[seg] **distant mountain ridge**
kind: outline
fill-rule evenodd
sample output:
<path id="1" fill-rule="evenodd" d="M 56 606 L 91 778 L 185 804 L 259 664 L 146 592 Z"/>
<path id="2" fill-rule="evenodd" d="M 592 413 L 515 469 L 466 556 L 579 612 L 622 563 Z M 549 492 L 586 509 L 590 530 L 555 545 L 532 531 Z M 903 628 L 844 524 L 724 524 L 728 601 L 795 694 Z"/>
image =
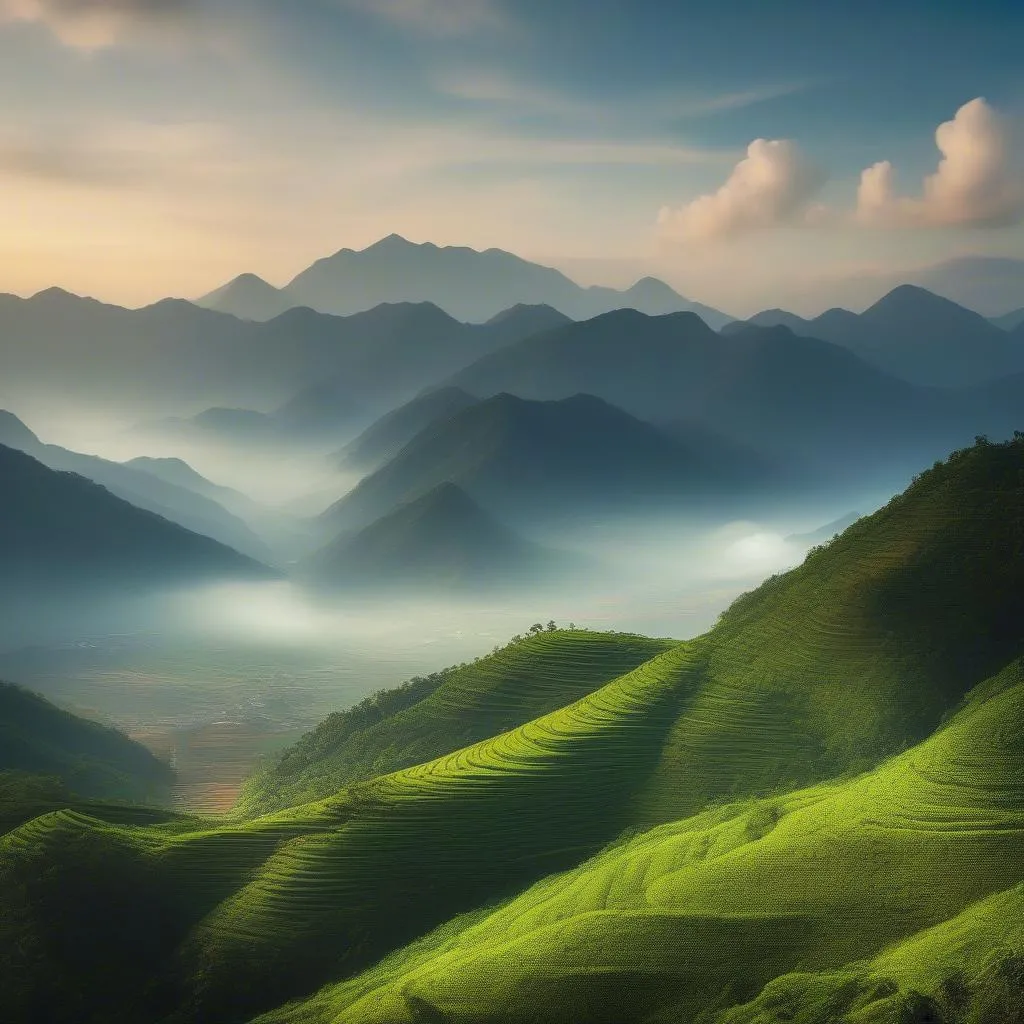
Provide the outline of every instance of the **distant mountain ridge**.
<path id="1" fill-rule="evenodd" d="M 279 290 L 252 274 L 244 274 L 196 301 L 198 305 L 254 320 L 266 320 L 292 306 L 307 306 L 322 312 L 345 315 L 372 308 L 380 303 L 430 301 L 461 321 L 486 322 L 507 308 L 521 304 L 550 306 L 573 319 L 585 319 L 616 308 L 636 308 L 651 315 L 686 310 L 697 312 L 715 329 L 732 319 L 720 311 L 682 297 L 660 279 L 644 277 L 627 290 L 580 286 L 556 269 L 533 263 L 498 248 L 480 251 L 465 247 L 416 244 L 394 233 L 362 250 L 343 249 L 312 264 Z"/>
<path id="2" fill-rule="evenodd" d="M 245 522 L 221 503 L 221 497 L 211 490 L 204 493 L 183 483 L 184 477 L 174 480 L 139 463 L 125 464 L 43 443 L 26 425 L 11 413 L 0 409 L 0 445 L 26 453 L 52 470 L 75 473 L 100 485 L 133 506 L 153 513 L 260 561 L 270 561 L 271 555 L 267 546 Z"/>
<path id="3" fill-rule="evenodd" d="M 1024 348 L 1003 330 L 975 312 L 913 284 L 897 286 L 860 315 L 837 307 L 809 320 L 780 309 L 766 310 L 746 322 L 757 327 L 784 326 L 798 334 L 840 344 L 882 369 L 919 385 L 955 387 L 980 383 L 1024 370 Z M 735 323 L 722 328 L 727 333 L 741 329 Z"/>
<path id="4" fill-rule="evenodd" d="M 399 506 L 356 533 L 343 535 L 306 561 L 306 576 L 319 582 L 339 586 L 386 588 L 400 585 L 404 588 L 428 587 L 432 593 L 450 588 L 507 588 L 513 583 L 523 584 L 555 570 L 555 561 L 539 546 L 529 543 L 480 507 L 460 486 L 447 480 L 421 496 Z"/>
<path id="5" fill-rule="evenodd" d="M 274 571 L 224 545 L 152 513 L 133 506 L 82 475 L 52 470 L 23 452 L 0 446 L 0 487 L 5 498 L 0 504 L 0 580 L 6 589 L 19 594 L 37 587 L 68 586 L 86 590 L 99 586 L 147 586 L 184 582 L 193 583 L 217 578 L 266 579 L 275 577 Z"/>
<path id="6" fill-rule="evenodd" d="M 595 396 L 581 393 L 556 401 L 535 401 L 502 392 L 428 425 L 394 456 L 319 517 L 324 530 L 360 529 L 402 503 L 413 501 L 446 481 L 457 484 L 484 508 L 514 526 L 620 512 L 643 513 L 670 501 L 675 508 L 696 512 L 714 495 L 723 500 L 757 481 L 746 480 L 703 434 L 699 444 L 689 445 Z"/>

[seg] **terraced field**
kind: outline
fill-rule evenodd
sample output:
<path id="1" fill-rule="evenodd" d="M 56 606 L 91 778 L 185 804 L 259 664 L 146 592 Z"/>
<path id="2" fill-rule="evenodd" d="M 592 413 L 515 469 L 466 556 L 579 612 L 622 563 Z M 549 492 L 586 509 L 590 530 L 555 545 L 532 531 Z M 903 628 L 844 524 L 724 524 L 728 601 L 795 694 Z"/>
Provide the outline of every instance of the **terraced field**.
<path id="1" fill-rule="evenodd" d="M 374 715 L 379 699 L 371 700 L 351 711 L 333 715 L 273 765 L 256 775 L 244 789 L 238 808 L 244 813 L 265 813 L 305 801 L 324 798 L 348 784 L 420 764 L 518 726 L 530 720 L 565 706 L 675 645 L 675 641 L 654 639 L 628 634 L 561 630 L 530 635 L 470 664 L 448 670 L 409 689 L 410 700 L 402 700 L 393 713 Z"/>
<path id="2" fill-rule="evenodd" d="M 760 999 L 761 988 L 784 974 L 871 976 L 873 962 L 1024 878 L 1024 684 L 1018 660 L 1024 651 L 1024 443 L 977 446 L 929 472 L 903 496 L 809 557 L 803 566 L 738 601 L 712 632 L 690 644 L 554 633 L 413 688 L 363 731 L 344 718 L 296 747 L 296 787 L 343 772 L 380 771 L 324 798 L 214 828 L 193 818 L 141 826 L 75 814 L 47 814 L 0 840 L 0 871 L 14 880 L 0 925 L 0 982 L 13 1012 L 58 1024 L 251 1020 L 388 1024 L 423 1021 L 606 1024 L 707 1019 Z M 900 1014 L 909 995 L 898 980 L 887 1005 Z M 391 770 L 430 749 L 439 755 Z M 624 671 L 601 686 L 597 674 Z"/>
<path id="3" fill-rule="evenodd" d="M 701 1011 L 742 1003 L 767 982 L 789 971 L 842 971 L 865 980 L 846 1000 L 876 990 L 886 1012 L 901 1013 L 912 990 L 937 990 L 955 969 L 973 968 L 969 991 L 1000 956 L 1024 953 L 1024 929 L 1019 922 L 1024 861 L 1024 687 L 1018 663 L 1001 680 L 1015 684 L 981 704 L 970 706 L 936 736 L 858 779 L 724 808 L 652 830 L 562 876 L 547 880 L 454 935 L 449 931 L 306 1004 L 260 1018 L 266 1024 L 306 1024 L 342 1020 L 349 1024 L 394 1024 L 427 1019 L 425 1006 L 453 1024 L 473 1021 L 596 1022 L 694 1019 Z M 728 1014 L 729 1020 L 788 1019 L 762 1015 L 779 988 L 800 986 L 791 979 L 777 984 L 747 1010 Z"/>

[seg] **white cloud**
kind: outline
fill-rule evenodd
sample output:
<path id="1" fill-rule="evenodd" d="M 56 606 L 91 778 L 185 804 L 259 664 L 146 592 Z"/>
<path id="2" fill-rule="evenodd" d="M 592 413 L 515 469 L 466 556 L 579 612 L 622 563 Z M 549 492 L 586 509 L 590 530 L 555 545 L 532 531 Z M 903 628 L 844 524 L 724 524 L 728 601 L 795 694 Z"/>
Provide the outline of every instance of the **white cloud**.
<path id="1" fill-rule="evenodd" d="M 925 178 L 921 197 L 897 197 L 894 186 L 895 172 L 890 161 L 882 161 L 863 171 L 858 191 L 857 218 L 864 223 L 891 226 L 947 226 L 1002 227 L 1024 221 L 1024 168 L 1014 165 L 1007 124 L 982 98 L 977 98 L 959 108 L 953 120 L 940 124 L 934 136 L 942 157 L 935 172 Z"/>
<path id="2" fill-rule="evenodd" d="M 820 207 L 810 208 L 810 200 L 824 182 L 824 175 L 810 164 L 792 141 L 756 139 L 749 145 L 746 157 L 737 164 L 725 183 L 716 192 L 704 195 L 680 207 L 663 207 L 659 214 L 658 222 L 664 234 L 672 238 L 699 240 L 728 237 L 789 223 L 803 222 L 810 216 L 817 221 L 821 216 Z"/>
<path id="3" fill-rule="evenodd" d="M 95 50 L 115 45 L 130 37 L 179 25 L 182 19 L 191 13 L 194 7 L 192 0 L 0 0 L 0 22 L 38 22 L 47 26 L 62 43 L 83 50 Z"/>
<path id="4" fill-rule="evenodd" d="M 506 14 L 491 0 L 341 0 L 342 5 L 409 30 L 435 36 L 459 36 L 507 27 Z"/>

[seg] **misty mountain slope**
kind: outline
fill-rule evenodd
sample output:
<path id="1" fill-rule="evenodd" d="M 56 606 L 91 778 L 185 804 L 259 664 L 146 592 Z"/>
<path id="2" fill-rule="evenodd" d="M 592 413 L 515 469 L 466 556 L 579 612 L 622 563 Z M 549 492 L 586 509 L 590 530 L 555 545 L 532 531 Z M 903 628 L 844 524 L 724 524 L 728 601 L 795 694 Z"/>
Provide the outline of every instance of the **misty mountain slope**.
<path id="1" fill-rule="evenodd" d="M 1024 308 L 1020 308 L 1007 313 L 1001 316 L 989 318 L 991 323 L 1003 330 L 1010 332 L 1014 330 L 1019 326 L 1024 323 Z"/>
<path id="2" fill-rule="evenodd" d="M 383 416 L 337 453 L 332 459 L 343 469 L 371 470 L 377 468 L 392 458 L 422 430 L 476 403 L 479 399 L 458 388 L 444 387 L 424 393 Z"/>
<path id="3" fill-rule="evenodd" d="M 190 531 L 154 513 L 133 506 L 87 478 L 70 472 L 57 472 L 24 453 L 0 446 L 0 480 L 5 498 L 0 505 L 0 559 L 7 594 L 25 587 L 63 585 L 84 589 L 104 584 L 164 584 L 215 578 L 260 579 L 274 575 L 267 567 L 209 538 Z"/>
<path id="4" fill-rule="evenodd" d="M 675 642 L 619 633 L 597 633 L 582 631 L 548 631 L 519 638 L 489 656 L 372 696 L 350 710 L 334 714 L 285 753 L 279 761 L 255 776 L 243 790 L 239 806 L 247 813 L 263 813 L 327 796 L 348 784 L 414 766 L 515 727 L 574 701 L 673 646 Z"/>
<path id="5" fill-rule="evenodd" d="M 260 321 L 270 320 L 295 305 L 286 291 L 276 288 L 255 274 L 243 273 L 221 287 L 195 300 L 197 306 L 223 312 L 245 320 Z"/>
<path id="6" fill-rule="evenodd" d="M 876 473 L 889 462 L 913 466 L 973 437 L 984 417 L 979 410 L 965 410 L 952 398 L 912 386 L 865 363 L 842 346 L 794 335 L 784 327 L 760 328 L 743 325 L 717 335 L 691 313 L 649 318 L 633 311 L 621 311 L 531 338 L 483 358 L 447 382 L 481 396 L 505 391 L 530 399 L 554 400 L 585 391 L 653 423 L 688 418 L 769 457 L 808 465 L 830 476 L 850 474 L 861 461 Z"/>
<path id="7" fill-rule="evenodd" d="M 1024 931 L 1020 924 L 1024 864 L 1015 853 L 1024 837 L 1024 683 L 1017 663 L 995 696 L 970 706 L 934 736 L 859 778 L 718 808 L 626 840 L 572 871 L 546 880 L 501 907 L 456 923 L 348 984 L 321 993 L 304 1006 L 267 1015 L 260 1022 L 345 1020 L 357 1024 L 440 1019 L 462 1024 L 483 1020 L 605 1022 L 708 1021 L 878 1021 L 1013 1020 L 998 1013 L 1000 996 L 1008 1009 L 1024 997 Z M 993 1016 L 960 1016 L 973 1006 Z"/>
<path id="8" fill-rule="evenodd" d="M 354 406 L 365 407 L 368 418 L 381 414 L 490 351 L 559 319 L 549 312 L 521 311 L 489 326 L 460 323 L 427 302 L 384 305 L 346 318 L 295 307 L 264 323 L 248 322 L 180 300 L 166 300 L 134 311 L 52 289 L 28 299 L 0 295 L 0 359 L 4 367 L 3 386 L 10 395 L 59 393 L 64 406 L 97 407 L 136 419 L 186 418 L 202 408 L 278 410 L 304 390 L 330 384 Z"/>
<path id="9" fill-rule="evenodd" d="M 17 419 L 8 415 L 0 424 L 0 443 L 25 452 L 51 469 L 78 474 L 101 485 L 118 497 L 141 509 L 152 512 L 195 533 L 203 535 L 261 561 L 273 559 L 269 548 L 242 519 L 228 511 L 217 499 L 135 467 L 68 450 L 56 445 L 44 444 L 22 424 L 20 432 L 10 421 Z"/>
<path id="10" fill-rule="evenodd" d="M 836 535 L 841 533 L 860 519 L 861 515 L 856 512 L 852 512 L 808 532 L 792 534 L 786 538 L 787 542 L 792 542 L 800 544 L 818 544 L 832 540 Z"/>
<path id="11" fill-rule="evenodd" d="M 1007 337 L 1006 332 L 971 310 L 914 285 L 900 285 L 859 315 L 843 310 L 831 310 L 809 321 L 778 310 L 766 311 L 748 321 L 761 326 L 783 324 L 795 332 L 842 345 L 887 372 L 917 384 L 929 386 L 963 387 L 1024 370 L 1024 350 Z M 738 325 L 729 325 L 727 331 L 735 331 Z"/>
<path id="12" fill-rule="evenodd" d="M 584 923 L 610 928 L 581 933 L 553 960 L 545 935 L 530 935 L 500 997 L 531 985 L 542 1009 L 580 992 L 578 972 L 551 970 L 576 956 L 610 968 L 599 1006 L 634 978 L 613 968 L 654 951 L 643 1000 L 663 1000 L 690 1019 L 693 971 L 707 971 L 700 996 L 714 998 L 735 982 L 734 998 L 752 999 L 762 983 L 794 966 L 839 966 L 959 913 L 971 903 L 1020 880 L 1017 730 L 991 724 L 1016 721 L 1022 690 L 1015 662 L 1024 653 L 1021 497 L 1024 442 L 977 446 L 924 473 L 904 494 L 809 557 L 804 564 L 736 602 L 714 630 L 694 642 L 676 646 L 564 708 L 427 763 L 353 785 L 324 800 L 216 829 L 124 830 L 51 815 L 12 834 L 0 847 L 16 869 L 38 873 L 50 859 L 72 887 L 90 885 L 94 868 L 65 856 L 83 845 L 119 859 L 118 892 L 152 917 L 168 890 L 175 893 L 169 925 L 128 960 L 113 990 L 53 953 L 32 964 L 11 962 L 10 992 L 57 1024 L 67 988 L 108 1020 L 159 1019 L 177 1009 L 185 1019 L 238 1021 L 344 978 L 457 915 L 509 897 L 553 871 L 574 868 L 629 826 L 676 822 L 655 833 L 682 837 L 645 872 L 643 859 L 612 888 L 583 880 Z M 55 927 L 74 933 L 85 907 L 67 900 L 58 926 L 26 891 L 15 888 L 5 948 L 36 948 Z M 358 1021 L 347 1006 L 382 982 L 373 974 L 276 1019 L 323 1020 L 323 1008 Z M 587 907 L 592 897 L 629 901 L 641 885 L 645 894 L 641 916 L 609 919 Z M 108 960 L 138 941 L 132 930 L 93 931 L 91 950 Z M 487 1017 L 498 974 L 491 970 L 475 1003 L 444 998 L 446 1012 Z M 490 953 L 477 946 L 453 970 L 432 974 L 453 994 Z M 385 992 L 358 1007 L 405 1021 L 423 1015 L 414 1001 L 407 1013 Z M 776 795 L 681 822 L 714 800 Z M 940 725 L 982 682 L 961 718 L 965 733 Z M 438 948 L 429 942 L 391 961 L 399 967 Z M 530 944 L 540 952 L 549 984 L 530 972 Z M 788 797 L 785 791 L 839 776 L 849 779 Z M 641 1000 L 622 1013 L 646 1013 L 652 1004 Z M 462 925 L 455 921 L 441 939 L 457 939 Z M 881 763 L 902 751 L 896 772 Z"/>
<path id="13" fill-rule="evenodd" d="M 334 313 L 349 313 L 385 302 L 428 300 L 462 321 L 481 322 L 516 304 L 548 305 L 573 318 L 586 318 L 612 309 L 635 306 L 652 313 L 682 310 L 696 310 L 716 327 L 730 318 L 714 309 L 690 302 L 656 279 L 645 278 L 626 291 L 597 287 L 581 288 L 558 270 L 534 264 L 497 248 L 481 252 L 463 247 L 439 247 L 431 243 L 415 244 L 394 234 L 359 252 L 347 248 L 318 261 L 298 275 L 285 289 L 296 303 Z"/>
<path id="14" fill-rule="evenodd" d="M 254 511 L 261 508 L 258 503 L 241 492 L 233 488 L 217 484 L 209 480 L 182 459 L 175 457 L 159 457 L 141 456 L 126 461 L 125 465 L 159 478 L 172 485 L 182 487 L 216 501 L 237 514 L 241 514 L 240 510 L 247 509 Z"/>
<path id="15" fill-rule="evenodd" d="M 169 796 L 172 774 L 169 767 L 122 733 L 63 711 L 30 691 L 0 681 L 0 772 L 13 771 L 57 777 L 78 795 L 86 797 L 165 801 Z"/>
<path id="16" fill-rule="evenodd" d="M 377 589 L 409 588 L 424 589 L 431 593 L 444 589 L 501 590 L 553 580 L 575 562 L 562 553 L 529 542 L 485 511 L 455 483 L 443 482 L 419 497 L 402 504 L 354 534 L 345 533 L 304 561 L 299 570 L 300 578 L 320 585 Z"/>
<path id="17" fill-rule="evenodd" d="M 421 432 L 389 462 L 364 480 L 320 517 L 324 529 L 356 529 L 447 481 L 455 482 L 483 507 L 511 523 L 606 514 L 614 510 L 641 512 L 668 501 L 681 502 L 689 499 L 692 512 L 712 494 L 724 495 L 737 484 L 732 467 L 718 463 L 713 452 L 682 445 L 649 425 L 595 397 L 582 394 L 556 402 L 529 401 L 504 393 L 466 408 Z"/>

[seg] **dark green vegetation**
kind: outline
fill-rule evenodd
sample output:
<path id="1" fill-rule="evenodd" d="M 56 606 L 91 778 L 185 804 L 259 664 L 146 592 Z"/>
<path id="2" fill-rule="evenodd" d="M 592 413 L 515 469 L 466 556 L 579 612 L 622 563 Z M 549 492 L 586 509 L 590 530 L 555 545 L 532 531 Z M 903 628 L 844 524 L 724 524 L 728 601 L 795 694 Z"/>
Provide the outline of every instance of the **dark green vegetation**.
<path id="1" fill-rule="evenodd" d="M 766 311 L 749 321 L 762 327 L 782 324 L 798 334 L 828 341 L 848 348 L 872 364 L 899 377 L 923 385 L 960 387 L 1024 371 L 1024 350 L 1006 333 L 1013 325 L 994 324 L 977 313 L 919 287 L 902 284 L 859 315 L 834 308 L 809 321 L 781 310 Z M 728 325 L 726 332 L 738 329 L 738 325 Z"/>
<path id="2" fill-rule="evenodd" d="M 329 585 L 380 589 L 425 590 L 435 593 L 453 589 L 505 589 L 553 579 L 573 566 L 568 557 L 528 542 L 486 512 L 455 483 L 444 482 L 352 534 L 345 534 L 308 558 L 301 571 L 305 579 Z"/>
<path id="3" fill-rule="evenodd" d="M 685 309 L 697 311 L 716 327 L 730 319 L 715 309 L 688 301 L 659 280 L 646 277 L 624 292 L 602 287 L 582 288 L 555 269 L 532 263 L 497 248 L 479 252 L 468 248 L 414 243 L 394 234 L 360 251 L 343 249 L 310 265 L 281 290 L 250 274 L 244 274 L 199 300 L 199 304 L 251 319 L 264 319 L 292 306 L 307 306 L 330 313 L 350 314 L 381 303 L 414 300 L 431 302 L 463 321 L 484 321 L 517 304 L 545 304 L 575 318 L 586 318 L 624 305 L 655 314 Z"/>
<path id="4" fill-rule="evenodd" d="M 721 497 L 753 482 L 723 459 L 711 443 L 688 445 L 592 396 L 581 394 L 556 402 L 527 401 L 509 394 L 501 394 L 466 408 L 418 433 L 392 460 L 367 478 L 320 517 L 326 530 L 359 528 L 389 512 L 397 504 L 414 500 L 445 482 L 455 482 L 483 507 L 510 524 L 605 514 L 614 510 L 643 511 L 671 501 L 675 508 L 694 512 L 711 496 Z"/>
<path id="5" fill-rule="evenodd" d="M 13 790 L 12 772 L 54 777 L 81 797 L 117 798 L 162 802 L 169 796 L 171 770 L 143 747 L 119 732 L 63 711 L 37 695 L 11 684 L 0 682 L 0 775 L 5 775 L 8 800 Z"/>
<path id="6" fill-rule="evenodd" d="M 209 538 L 194 533 L 151 512 L 134 507 L 93 482 L 73 473 L 55 472 L 24 453 L 0 445 L 0 481 L 5 499 L 0 504 L 0 562 L 5 590 L 66 585 L 90 590 L 108 584 L 145 586 L 217 578 L 256 579 L 273 577 L 273 571 Z"/>
<path id="7" fill-rule="evenodd" d="M 637 638 L 611 637 L 603 652 L 589 633 L 545 633 L 553 661 L 586 650 L 606 669 L 563 689 L 570 671 L 555 669 L 534 711 L 528 689 L 497 662 L 492 686 L 476 664 L 421 682 L 316 732 L 272 770 L 301 797 L 320 778 L 383 771 L 313 801 L 227 824 L 178 821 L 143 828 L 70 812 L 42 816 L 0 840 L 0 869 L 10 881 L 0 937 L 2 985 L 15 1018 L 62 1021 L 245 1021 L 266 1010 L 268 1021 L 415 1024 L 425 1021 L 608 1024 L 708 1021 L 988 1022 L 1019 1001 L 1024 823 L 1024 437 L 1003 446 L 981 443 L 922 474 L 906 493 L 810 554 L 803 565 L 737 601 L 709 634 L 647 656 Z M 491 733 L 456 750 L 464 717 Z M 620 640 L 643 663 L 613 665 L 607 659 Z M 96 928 L 97 906 L 109 906 L 109 919 Z M 434 759 L 402 768 L 419 751 Z"/>

